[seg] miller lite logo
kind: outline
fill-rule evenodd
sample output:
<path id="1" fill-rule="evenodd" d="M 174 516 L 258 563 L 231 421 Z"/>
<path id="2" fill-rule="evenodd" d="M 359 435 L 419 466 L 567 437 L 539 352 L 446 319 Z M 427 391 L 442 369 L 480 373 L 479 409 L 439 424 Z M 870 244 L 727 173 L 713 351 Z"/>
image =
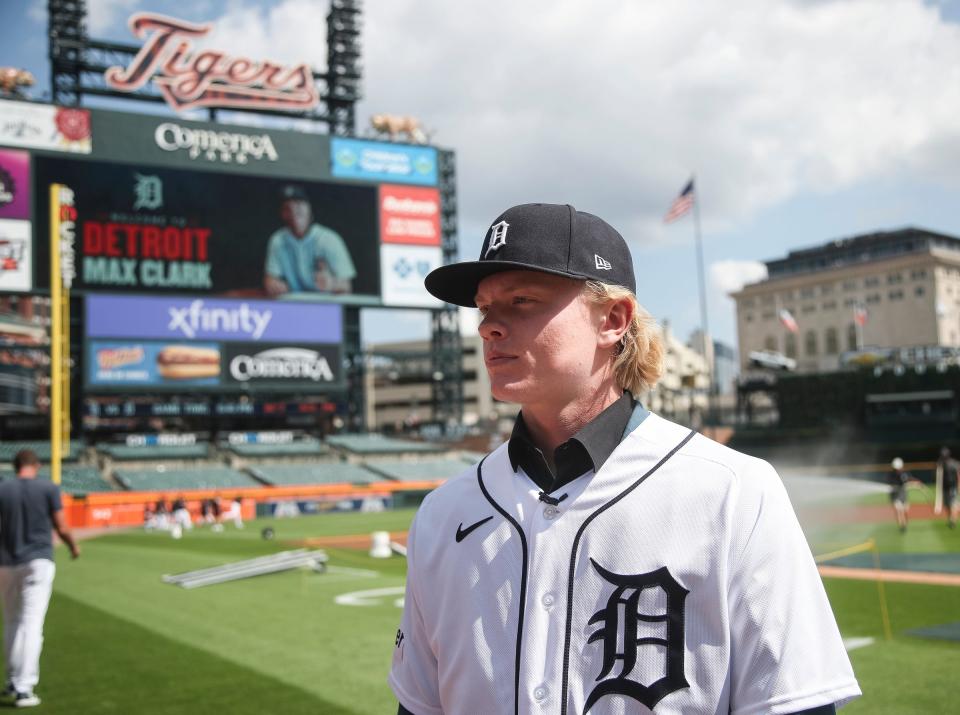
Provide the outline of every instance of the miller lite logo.
<path id="1" fill-rule="evenodd" d="M 108 68 L 104 74 L 106 84 L 117 91 L 133 92 L 141 88 L 152 78 L 166 101 L 175 110 L 203 107 L 306 110 L 318 105 L 319 97 L 311 70 L 305 62 L 291 67 L 265 60 L 256 61 L 243 57 L 232 57 L 221 50 L 209 49 L 198 52 L 192 51 L 192 40 L 206 36 L 212 28 L 212 24 L 196 24 L 152 13 L 137 13 L 130 18 L 130 28 L 134 35 L 145 40 L 140 50 L 126 69 L 116 66 Z"/>

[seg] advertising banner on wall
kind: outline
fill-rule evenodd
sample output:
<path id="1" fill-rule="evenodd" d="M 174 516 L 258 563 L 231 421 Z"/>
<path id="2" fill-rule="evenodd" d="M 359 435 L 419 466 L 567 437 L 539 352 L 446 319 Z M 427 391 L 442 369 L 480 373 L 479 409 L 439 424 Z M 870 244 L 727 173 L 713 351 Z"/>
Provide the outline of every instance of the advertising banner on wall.
<path id="1" fill-rule="evenodd" d="M 0 219 L 0 291 L 30 291 L 32 287 L 32 254 L 31 225 L 29 221 L 6 219 Z"/>
<path id="2" fill-rule="evenodd" d="M 326 304 L 305 304 L 289 302 L 232 300 L 183 297 L 89 295 L 86 299 L 86 336 L 90 338 L 114 337 L 190 341 L 216 340 L 251 342 L 340 343 L 343 334 L 342 310 L 339 306 Z"/>
<path id="3" fill-rule="evenodd" d="M 309 300 L 348 300 L 354 303 L 378 304 L 380 287 L 376 187 L 299 181 L 178 170 L 147 166 L 74 161 L 36 156 L 33 171 L 38 201 L 36 221 L 38 234 L 44 234 L 47 209 L 40 188 L 59 181 L 75 188 L 77 211 L 77 289 L 147 293 L 197 293 L 256 298 L 265 296 Z M 47 258 L 38 246 L 37 264 L 43 266 Z"/>
<path id="4" fill-rule="evenodd" d="M 438 189 L 386 184 L 379 187 L 382 294 L 384 305 L 398 307 L 440 308 L 443 304 L 425 290 L 423 280 L 428 273 L 442 264 L 440 213 L 440 197 Z"/>
<path id="5" fill-rule="evenodd" d="M 90 340 L 88 344 L 87 364 L 88 368 L 88 385 L 117 387 L 134 386 L 162 387 L 179 389 L 200 386 L 215 386 L 219 384 L 221 355 L 218 344 L 193 343 L 188 345 L 176 343 Z"/>
<path id="6" fill-rule="evenodd" d="M 382 243 L 392 243 L 441 246 L 440 213 L 440 195 L 437 189 L 395 185 L 382 185 L 379 189 L 381 239 Z"/>
<path id="7" fill-rule="evenodd" d="M 93 109 L 91 113 L 94 134 L 106 138 L 94 146 L 91 158 L 109 161 L 136 162 L 150 165 L 255 175 L 267 175 L 316 180 L 330 177 L 330 138 L 326 135 L 254 127 L 192 121 L 176 118 Z"/>
<path id="8" fill-rule="evenodd" d="M 337 177 L 375 182 L 407 183 L 432 186 L 437 184 L 438 178 L 436 148 L 334 137 L 331 142 L 332 174 Z"/>
<path id="9" fill-rule="evenodd" d="M 27 102 L 0 100 L 0 145 L 88 154 L 92 148 L 92 136 L 89 110 L 63 107 Z"/>
<path id="10" fill-rule="evenodd" d="M 327 345 L 296 346 L 277 344 L 268 346 L 230 343 L 224 346 L 223 354 L 224 380 L 226 384 L 263 388 L 290 387 L 326 387 L 340 384 L 343 379 L 339 345 Z"/>
<path id="11" fill-rule="evenodd" d="M 342 388 L 344 380 L 340 345 L 302 345 L 237 343 L 175 342 L 132 340 L 104 340 L 94 339 L 87 342 L 87 383 L 88 387 L 119 388 L 151 388 L 180 391 L 206 387 L 224 391 L 246 391 L 252 388 L 277 393 L 289 391 L 325 391 Z"/>
<path id="12" fill-rule="evenodd" d="M 0 218 L 30 220 L 30 198 L 29 153 L 22 151 L 0 149 Z"/>
<path id="13" fill-rule="evenodd" d="M 443 304 L 426 291 L 423 282 L 426 274 L 442 265 L 442 255 L 440 247 L 393 244 L 383 244 L 381 251 L 381 271 L 383 278 L 383 303 L 387 306 L 408 307 L 441 308 Z"/>
<path id="14" fill-rule="evenodd" d="M 341 352 L 343 330 L 342 309 L 337 305 L 146 296 L 90 295 L 86 297 L 87 384 L 92 387 L 144 387 L 173 390 L 203 387 L 229 391 L 268 389 L 273 392 L 341 389 L 344 380 Z"/>

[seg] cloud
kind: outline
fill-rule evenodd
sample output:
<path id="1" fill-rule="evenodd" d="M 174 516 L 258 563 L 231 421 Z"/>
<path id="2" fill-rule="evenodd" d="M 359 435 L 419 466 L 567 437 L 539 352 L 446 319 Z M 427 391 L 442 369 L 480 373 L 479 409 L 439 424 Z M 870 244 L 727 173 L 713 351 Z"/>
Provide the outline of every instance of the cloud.
<path id="1" fill-rule="evenodd" d="M 662 215 L 690 175 L 695 173 L 704 235 L 731 234 L 762 213 L 797 197 L 833 194 L 864 185 L 957 187 L 960 155 L 960 25 L 944 20 L 945 8 L 917 0 L 738 0 L 676 0 L 671 3 L 639 3 L 622 0 L 453 3 L 436 0 L 396 0 L 363 4 L 363 100 L 357 108 L 358 131 L 365 132 L 369 115 L 382 112 L 417 116 L 439 145 L 457 150 L 461 257 L 477 256 L 485 226 L 507 206 L 526 201 L 568 202 L 608 219 L 636 249 L 692 240 L 692 232 L 663 226 Z M 326 67 L 326 2 L 281 0 L 267 9 L 234 1 L 216 22 L 212 42 L 235 53 Z M 734 334 L 732 303 L 726 294 L 743 282 L 761 278 L 757 265 L 733 261 L 714 264 L 710 272 L 710 325 L 716 335 Z"/>
<path id="2" fill-rule="evenodd" d="M 46 24 L 48 16 L 46 0 L 33 0 L 27 9 L 27 14 L 29 18 L 35 22 Z"/>
<path id="3" fill-rule="evenodd" d="M 942 157 L 960 152 L 954 117 L 960 115 L 960 27 L 943 20 L 939 9 L 917 0 L 838 0 L 830 3 L 789 0 L 741 0 L 734 6 L 722 1 L 684 0 L 658 4 L 615 1 L 533 0 L 526 2 L 449 3 L 438 0 L 397 0 L 364 4 L 364 100 L 358 111 L 359 130 L 373 112 L 414 114 L 434 133 L 435 142 L 457 149 L 462 223 L 480 226 L 512 203 L 535 200 L 566 201 L 606 217 L 635 243 L 689 239 L 663 230 L 661 215 L 691 172 L 696 172 L 705 229 L 726 230 L 763 209 L 803 192 L 834 191 L 865 179 L 903 171 L 945 173 Z M 234 3 L 216 23 L 215 42 L 249 56 L 325 65 L 325 2 L 283 0 L 267 10 Z M 472 255 L 480 238 L 471 236 L 465 254 Z"/>
<path id="4" fill-rule="evenodd" d="M 756 261 L 724 260 L 712 263 L 709 268 L 710 284 L 711 290 L 727 299 L 730 294 L 738 291 L 748 284 L 760 281 L 767 277 L 767 269 L 764 263 Z"/>
<path id="5" fill-rule="evenodd" d="M 124 20 L 136 9 L 138 4 L 138 0 L 87 0 L 87 28 L 90 35 L 96 37 L 102 35 L 112 28 L 117 21 Z"/>
<path id="6" fill-rule="evenodd" d="M 737 260 L 722 260 L 711 263 L 708 268 L 707 300 L 710 317 L 710 331 L 713 337 L 725 340 L 736 335 L 735 304 L 730 294 L 738 291 L 746 285 L 760 281 L 767 277 L 767 269 L 765 264 L 757 261 Z"/>

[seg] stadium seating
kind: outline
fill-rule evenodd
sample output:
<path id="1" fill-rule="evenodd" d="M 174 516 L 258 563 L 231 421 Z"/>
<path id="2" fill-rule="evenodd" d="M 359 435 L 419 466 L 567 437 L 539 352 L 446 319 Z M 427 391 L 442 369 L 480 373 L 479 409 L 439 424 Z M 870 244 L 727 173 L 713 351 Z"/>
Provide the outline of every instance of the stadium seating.
<path id="1" fill-rule="evenodd" d="M 190 445 L 171 445 L 167 446 L 151 445 L 134 446 L 123 444 L 102 444 L 98 446 L 98 451 L 116 461 L 150 461 L 207 459 L 209 452 L 209 443 L 201 442 Z"/>
<path id="2" fill-rule="evenodd" d="M 388 479 L 398 481 L 424 481 L 451 478 L 465 471 L 469 466 L 467 462 L 458 458 L 443 458 L 439 459 L 426 459 L 414 461 L 378 461 L 367 464 L 367 468 Z"/>
<path id="3" fill-rule="evenodd" d="M 117 469 L 114 474 L 116 480 L 126 489 L 141 491 L 168 490 L 213 489 L 246 488 L 260 486 L 258 482 L 248 475 L 226 467 L 205 467 L 189 469 L 185 468 L 177 469 L 159 467 L 151 470 Z"/>
<path id="4" fill-rule="evenodd" d="M 41 462 L 49 463 L 51 456 L 50 442 L 46 440 L 22 441 L 0 442 L 0 462 L 4 467 L 8 466 L 17 452 L 24 449 L 30 449 L 36 453 Z M 77 461 L 82 455 L 84 444 L 81 440 L 70 440 L 69 447 L 63 454 L 63 461 Z"/>
<path id="5" fill-rule="evenodd" d="M 448 448 L 430 443 L 410 441 L 392 438 L 377 434 L 362 435 L 356 434 L 349 435 L 331 435 L 326 438 L 327 443 L 338 450 L 354 455 L 366 457 L 384 455 L 409 455 L 446 452 Z"/>
<path id="6" fill-rule="evenodd" d="M 103 479 L 99 470 L 94 467 L 71 465 L 63 465 L 61 471 L 61 491 L 71 495 L 79 495 L 96 492 L 114 491 L 115 487 Z M 50 479 L 50 467 L 43 466 L 39 474 L 40 478 Z M 14 478 L 14 471 L 1 471 L 0 479 Z"/>
<path id="7" fill-rule="evenodd" d="M 332 484 L 341 483 L 366 484 L 383 480 L 379 476 L 359 465 L 340 462 L 335 463 L 267 465 L 260 465 L 250 468 L 250 472 L 263 482 L 274 485 Z"/>
<path id="8" fill-rule="evenodd" d="M 331 448 L 322 442 L 315 440 L 302 440 L 295 442 L 276 444 L 222 444 L 220 448 L 229 451 L 240 457 L 248 459 L 272 458 L 322 457 L 331 455 Z"/>

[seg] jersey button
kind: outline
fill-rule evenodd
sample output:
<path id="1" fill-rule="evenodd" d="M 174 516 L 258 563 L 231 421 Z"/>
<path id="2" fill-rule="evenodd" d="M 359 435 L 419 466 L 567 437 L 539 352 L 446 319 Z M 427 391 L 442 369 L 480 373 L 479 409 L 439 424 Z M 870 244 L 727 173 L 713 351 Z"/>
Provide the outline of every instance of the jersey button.
<path id="1" fill-rule="evenodd" d="M 557 518 L 560 514 L 560 510 L 556 507 L 552 505 L 548 505 L 548 506 L 544 508 L 543 515 L 545 519 L 549 520 L 553 520 Z"/>
<path id="2" fill-rule="evenodd" d="M 555 602 L 555 596 L 551 593 L 545 593 L 542 597 L 541 601 L 542 605 L 548 609 L 552 607 Z"/>
<path id="3" fill-rule="evenodd" d="M 533 694 L 534 699 L 538 701 L 542 701 L 546 698 L 548 693 L 546 687 L 542 686 L 539 686 L 534 689 Z"/>

